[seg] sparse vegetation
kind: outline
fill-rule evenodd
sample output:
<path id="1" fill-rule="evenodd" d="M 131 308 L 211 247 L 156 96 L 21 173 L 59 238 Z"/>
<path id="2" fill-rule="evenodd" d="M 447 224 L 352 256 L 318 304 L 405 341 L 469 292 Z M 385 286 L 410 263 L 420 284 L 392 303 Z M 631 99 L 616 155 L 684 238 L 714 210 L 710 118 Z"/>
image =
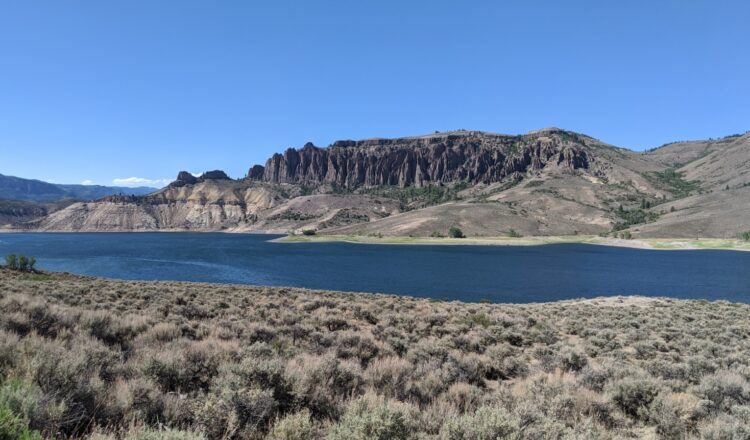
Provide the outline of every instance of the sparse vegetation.
<path id="1" fill-rule="evenodd" d="M 750 231 L 745 231 L 740 234 L 740 239 L 744 241 L 750 241 Z"/>
<path id="2" fill-rule="evenodd" d="M 312 214 L 306 213 L 302 213 L 296 210 L 292 209 L 288 209 L 281 213 L 269 217 L 269 220 L 278 220 L 299 221 L 313 220 L 319 216 Z"/>
<path id="3" fill-rule="evenodd" d="M 373 195 L 398 200 L 402 211 L 407 211 L 452 201 L 460 199 L 457 193 L 471 186 L 466 182 L 458 182 L 452 185 L 429 185 L 421 187 L 410 186 L 406 187 L 392 186 L 381 186 L 370 188 L 361 188 L 350 192 Z"/>
<path id="4" fill-rule="evenodd" d="M 673 193 L 676 198 L 683 198 L 700 189 L 699 183 L 695 181 L 689 181 L 684 179 L 684 174 L 673 169 L 668 169 L 661 172 L 654 172 L 653 175 L 655 183 L 661 187 Z"/>
<path id="5" fill-rule="evenodd" d="M 204 438 L 351 439 L 640 438 L 647 432 L 658 438 L 745 438 L 750 421 L 750 305 L 732 303 L 638 298 L 618 298 L 525 305 L 466 304 L 381 295 L 333 293 L 298 289 L 160 282 L 114 281 L 52 273 L 47 281 L 26 280 L 21 272 L 0 269 L 0 424 L 0 438 L 83 437 L 102 439 L 200 439 Z"/>
<path id="6" fill-rule="evenodd" d="M 316 231 L 313 229 L 306 229 L 302 231 L 302 234 L 306 236 L 312 236 L 316 235 Z"/>
<path id="7" fill-rule="evenodd" d="M 618 231 L 629 228 L 631 226 L 656 221 L 659 217 L 658 213 L 650 211 L 646 211 L 642 208 L 630 209 L 625 209 L 620 204 L 616 212 L 616 213 L 621 220 L 616 223 L 614 227 L 614 231 Z M 641 206 L 645 206 L 646 202 L 642 201 Z"/>
<path id="8" fill-rule="evenodd" d="M 508 230 L 508 237 L 515 238 L 520 238 L 523 236 L 512 228 Z"/>

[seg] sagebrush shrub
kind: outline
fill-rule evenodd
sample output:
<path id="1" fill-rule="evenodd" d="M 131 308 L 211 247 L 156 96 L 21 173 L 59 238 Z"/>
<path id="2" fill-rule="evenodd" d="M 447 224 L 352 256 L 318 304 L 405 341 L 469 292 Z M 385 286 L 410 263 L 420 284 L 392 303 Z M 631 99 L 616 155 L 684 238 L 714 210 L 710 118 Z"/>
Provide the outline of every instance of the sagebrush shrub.
<path id="1" fill-rule="evenodd" d="M 111 417 L 114 420 L 130 420 L 144 424 L 154 424 L 164 420 L 165 396 L 154 382 L 148 379 L 140 377 L 127 380 L 119 380 L 115 383 L 111 399 L 115 407 L 114 411 L 118 412 Z"/>
<path id="2" fill-rule="evenodd" d="M 0 415 L 17 436 L 122 438 L 299 438 L 403 436 L 418 438 L 638 438 L 648 434 L 666 438 L 744 438 L 750 419 L 748 384 L 750 377 L 750 306 L 734 303 L 636 298 L 613 298 L 543 304 L 495 305 L 421 300 L 404 297 L 336 293 L 283 288 L 99 280 L 55 273 L 32 279 L 28 274 L 6 270 L 0 271 L 0 385 L 19 379 L 24 386 L 0 389 L 0 401 L 11 402 Z"/>
<path id="3" fill-rule="evenodd" d="M 102 430 L 97 430 L 90 436 L 90 440 L 207 440 L 205 436 L 201 433 L 181 430 L 171 428 L 157 429 L 141 426 L 135 426 L 120 432 L 114 432 Z"/>
<path id="4" fill-rule="evenodd" d="M 612 402 L 626 414 L 631 417 L 642 420 L 647 420 L 650 405 L 660 391 L 659 385 L 653 380 L 642 378 L 626 378 L 614 382 L 609 390 Z"/>
<path id="5" fill-rule="evenodd" d="M 479 406 L 483 399 L 484 395 L 484 391 L 477 386 L 462 382 L 451 385 L 449 389 L 444 393 L 443 397 L 446 401 L 454 406 L 460 413 L 473 412 Z"/>
<path id="6" fill-rule="evenodd" d="M 446 420 L 440 433 L 440 439 L 445 440 L 486 440 L 509 439 L 518 436 L 519 432 L 519 428 L 513 416 L 505 409 L 499 406 L 483 406 L 473 413 L 456 416 Z"/>
<path id="7" fill-rule="evenodd" d="M 649 416 L 651 420 L 655 425 L 657 434 L 663 438 L 674 439 L 686 438 L 694 429 L 698 418 L 702 416 L 701 411 L 701 401 L 693 395 L 662 392 L 656 397 L 651 405 L 649 412 Z"/>
<path id="8" fill-rule="evenodd" d="M 737 373 L 729 371 L 719 371 L 717 373 L 704 377 L 695 390 L 696 395 L 711 402 L 711 406 L 713 410 L 728 410 L 735 405 L 742 405 L 750 403 L 750 383 L 743 377 Z"/>
<path id="9" fill-rule="evenodd" d="M 377 393 L 381 394 L 387 397 L 394 398 L 405 401 L 410 394 L 410 382 L 414 367 L 411 363 L 402 358 L 391 356 L 374 360 L 365 371 L 365 376 L 367 381 Z"/>
<path id="10" fill-rule="evenodd" d="M 312 420 L 310 414 L 306 409 L 299 412 L 287 415 L 275 421 L 272 428 L 267 437 L 268 440 L 313 440 L 316 436 L 316 430 Z"/>
<path id="11" fill-rule="evenodd" d="M 327 437 L 330 440 L 405 440 L 415 438 L 413 408 L 405 404 L 388 400 L 372 395 L 365 395 L 351 403 L 339 422 L 332 428 Z"/>
<path id="12" fill-rule="evenodd" d="M 336 418 L 340 413 L 341 407 L 344 401 L 361 393 L 364 385 L 364 380 L 359 364 L 348 361 L 341 361 L 332 356 L 320 357 L 301 356 L 287 364 L 286 376 L 291 385 L 294 398 L 298 404 L 308 408 L 317 417 L 327 417 Z"/>
<path id="13" fill-rule="evenodd" d="M 204 404 L 196 413 L 198 424 L 209 438 L 246 438 L 256 433 L 263 432 L 267 429 L 269 423 L 278 409 L 278 405 L 274 398 L 272 390 L 255 388 L 221 388 L 212 393 L 208 394 Z"/>

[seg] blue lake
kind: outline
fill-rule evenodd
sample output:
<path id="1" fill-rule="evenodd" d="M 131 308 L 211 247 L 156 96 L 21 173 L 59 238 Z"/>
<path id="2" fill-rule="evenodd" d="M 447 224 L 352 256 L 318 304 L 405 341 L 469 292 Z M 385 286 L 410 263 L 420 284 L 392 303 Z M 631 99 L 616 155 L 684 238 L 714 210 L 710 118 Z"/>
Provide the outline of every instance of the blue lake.
<path id="1" fill-rule="evenodd" d="M 530 302 L 610 295 L 640 295 L 750 302 L 750 252 L 722 251 L 656 251 L 576 244 L 565 244 L 527 247 L 483 246 L 372 245 L 339 243 L 273 243 L 268 241 L 276 236 L 214 233 L 95 233 L 89 234 L 13 233 L 0 235 L 0 255 L 18 253 L 35 256 L 41 269 L 115 278 L 147 280 L 175 280 L 299 287 L 348 291 L 379 292 L 468 301 Z"/>

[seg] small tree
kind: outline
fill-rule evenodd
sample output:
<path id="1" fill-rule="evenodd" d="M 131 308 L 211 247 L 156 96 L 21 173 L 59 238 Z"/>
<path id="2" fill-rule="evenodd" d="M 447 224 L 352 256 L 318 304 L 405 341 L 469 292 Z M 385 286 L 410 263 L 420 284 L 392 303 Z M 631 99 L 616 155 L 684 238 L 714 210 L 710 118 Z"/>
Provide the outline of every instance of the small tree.
<path id="1" fill-rule="evenodd" d="M 522 235 L 513 229 L 511 228 L 508 233 L 508 236 L 512 238 L 518 238 L 522 237 Z"/>
<path id="2" fill-rule="evenodd" d="M 740 234 L 740 238 L 745 241 L 750 241 L 750 231 L 745 231 Z"/>
<path id="3" fill-rule="evenodd" d="M 10 254 L 5 257 L 6 261 L 6 267 L 14 270 L 18 269 L 18 257 L 14 254 Z"/>
<path id="4" fill-rule="evenodd" d="M 5 257 L 6 264 L 6 268 L 14 270 L 29 271 L 34 271 L 35 269 L 36 260 L 35 257 L 29 257 L 22 255 L 10 254 Z"/>
<path id="5" fill-rule="evenodd" d="M 451 226 L 449 230 L 449 236 L 452 238 L 465 238 L 465 236 L 460 228 L 459 228 L 455 226 Z"/>
<path id="6" fill-rule="evenodd" d="M 28 264 L 29 262 L 28 257 L 24 256 L 26 255 L 21 255 L 18 259 L 18 269 L 22 271 L 26 271 L 28 268 Z"/>
<path id="7" fill-rule="evenodd" d="M 312 229 L 307 229 L 302 231 L 302 234 L 306 236 L 311 236 L 316 235 L 316 231 Z"/>

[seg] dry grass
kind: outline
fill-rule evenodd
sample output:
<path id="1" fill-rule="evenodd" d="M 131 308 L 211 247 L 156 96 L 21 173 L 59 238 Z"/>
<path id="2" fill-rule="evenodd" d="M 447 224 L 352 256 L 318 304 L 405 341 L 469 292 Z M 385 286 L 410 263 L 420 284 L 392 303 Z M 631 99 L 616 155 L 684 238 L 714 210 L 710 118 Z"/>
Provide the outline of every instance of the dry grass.
<path id="1" fill-rule="evenodd" d="M 73 437 L 148 439 L 246 438 L 251 439 L 406 439 L 701 438 L 718 439 L 749 438 L 750 427 L 750 305 L 732 303 L 629 298 L 518 305 L 465 304 L 380 295 L 350 294 L 292 289 L 163 282 L 127 282 L 54 274 L 36 277 L 0 270 L 0 438 Z"/>

